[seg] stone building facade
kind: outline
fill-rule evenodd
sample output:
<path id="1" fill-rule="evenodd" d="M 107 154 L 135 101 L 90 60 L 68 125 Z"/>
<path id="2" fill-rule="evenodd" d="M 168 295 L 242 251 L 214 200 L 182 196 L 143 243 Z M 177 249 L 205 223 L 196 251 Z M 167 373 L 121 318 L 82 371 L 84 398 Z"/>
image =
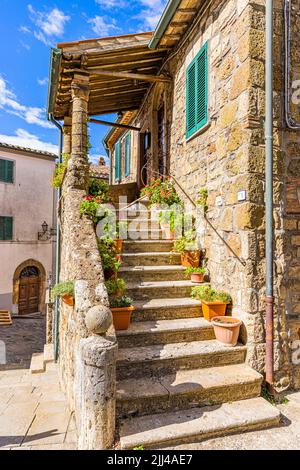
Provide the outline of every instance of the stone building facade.
<path id="1" fill-rule="evenodd" d="M 196 201 L 200 188 L 208 189 L 208 218 L 210 225 L 201 216 L 197 223 L 205 237 L 202 241 L 206 254 L 211 281 L 214 287 L 227 290 L 232 294 L 235 314 L 241 317 L 246 326 L 249 364 L 262 373 L 265 366 L 265 306 L 264 169 L 265 55 L 265 10 L 263 1 L 224 0 L 209 2 L 195 26 L 185 34 L 161 69 L 174 78 L 171 84 L 157 84 L 152 87 L 132 123 L 144 132 L 151 132 L 151 144 L 149 150 L 149 174 L 154 178 L 161 173 L 159 159 L 164 159 L 163 167 L 166 173 L 175 177 L 185 191 Z M 275 1 L 274 72 L 274 96 L 275 102 L 274 153 L 275 293 L 275 357 L 276 383 L 279 390 L 300 386 L 295 348 L 300 337 L 299 302 L 299 217 L 300 209 L 298 192 L 299 180 L 298 156 L 299 130 L 288 130 L 284 116 L 284 5 L 285 1 Z M 189 65 L 206 43 L 208 43 L 209 81 L 208 123 L 190 138 L 186 138 L 186 74 Z M 292 5 L 291 22 L 291 80 L 295 83 L 299 79 L 298 60 L 298 19 L 299 1 Z M 160 155 L 158 137 L 158 110 L 164 109 L 165 156 Z M 115 147 L 110 139 L 112 174 L 115 167 Z M 140 168 L 132 167 L 130 181 L 138 181 Z M 138 161 L 139 145 L 132 146 L 132 163 Z M 290 96 L 295 122 L 299 121 L 299 107 L 294 105 Z M 189 205 L 184 195 L 179 189 L 182 198 Z M 139 133 L 133 131 L 136 140 Z"/>
<path id="2" fill-rule="evenodd" d="M 45 295 L 48 282 L 54 276 L 55 268 L 55 234 L 49 231 L 55 226 L 55 190 L 51 185 L 52 177 L 55 167 L 56 155 L 46 152 L 1 143 L 0 148 L 0 257 L 3 267 L 0 279 L 0 309 L 7 309 L 16 314 L 26 314 L 38 312 L 45 313 Z M 45 221 L 46 225 L 44 234 L 42 225 Z"/>

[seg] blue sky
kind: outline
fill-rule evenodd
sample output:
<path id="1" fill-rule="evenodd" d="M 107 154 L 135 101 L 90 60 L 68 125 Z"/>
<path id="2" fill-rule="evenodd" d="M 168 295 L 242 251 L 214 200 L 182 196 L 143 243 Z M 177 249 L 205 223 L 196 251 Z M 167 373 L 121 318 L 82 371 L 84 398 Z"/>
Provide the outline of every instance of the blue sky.
<path id="1" fill-rule="evenodd" d="M 62 1 L 18 0 L 0 0 L 1 9 L 0 74 L 0 142 L 52 151 L 57 151 L 58 133 L 47 120 L 45 114 L 48 84 L 50 48 L 61 42 L 154 30 L 167 0 L 66 0 Z M 101 141 L 108 128 L 94 125 L 91 129 L 91 140 L 92 146 L 91 155 L 94 160 L 105 153 Z"/>

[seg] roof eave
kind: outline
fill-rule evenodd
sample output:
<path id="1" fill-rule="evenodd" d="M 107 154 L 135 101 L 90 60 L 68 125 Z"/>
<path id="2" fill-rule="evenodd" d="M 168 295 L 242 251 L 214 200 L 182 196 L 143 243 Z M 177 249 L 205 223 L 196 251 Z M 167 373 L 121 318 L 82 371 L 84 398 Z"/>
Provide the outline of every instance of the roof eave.
<path id="1" fill-rule="evenodd" d="M 152 38 L 149 43 L 149 48 L 152 49 L 156 49 L 160 42 L 170 23 L 175 14 L 178 7 L 181 2 L 181 0 L 169 0 L 169 1 L 164 10 L 161 17 L 155 30 Z"/>
<path id="2" fill-rule="evenodd" d="M 47 110 L 47 114 L 54 114 L 56 94 L 58 85 L 59 69 L 61 60 L 62 52 L 61 50 L 56 48 L 51 48 L 50 66 L 49 83 L 48 87 Z"/>

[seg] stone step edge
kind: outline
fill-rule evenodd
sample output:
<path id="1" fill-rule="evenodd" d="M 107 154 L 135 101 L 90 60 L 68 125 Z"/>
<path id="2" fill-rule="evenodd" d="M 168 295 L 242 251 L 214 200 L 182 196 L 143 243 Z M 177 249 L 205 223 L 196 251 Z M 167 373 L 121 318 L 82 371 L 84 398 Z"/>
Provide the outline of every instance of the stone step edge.
<path id="1" fill-rule="evenodd" d="M 134 302 L 135 308 L 137 311 L 144 310 L 159 310 L 168 309 L 173 308 L 171 309 L 194 308 L 201 307 L 201 301 L 194 300 L 189 297 L 184 297 L 180 298 L 176 298 L 177 302 L 173 304 L 168 303 L 168 301 L 176 299 L 166 299 L 168 298 L 156 299 L 158 304 L 154 305 L 148 305 L 149 301 L 138 300 Z M 161 301 L 161 304 L 158 303 Z"/>
<path id="2" fill-rule="evenodd" d="M 134 322 L 135 330 L 131 332 L 130 328 L 127 330 L 121 330 L 116 332 L 117 337 L 130 337 L 138 335 L 157 335 L 170 333 L 170 334 L 178 332 L 178 333 L 183 332 L 198 330 L 213 330 L 213 325 L 203 319 L 203 317 L 199 317 L 199 319 L 203 320 L 203 323 L 196 326 L 194 325 L 189 325 L 189 320 L 191 324 L 195 318 L 189 319 L 190 318 L 185 319 L 186 326 L 182 327 L 176 327 L 175 323 L 179 321 L 177 319 L 165 320 L 160 320 L 161 322 L 165 321 L 166 322 L 174 322 L 174 328 L 163 328 L 163 326 L 159 329 L 154 330 L 150 330 L 150 329 L 146 331 L 143 327 L 155 323 L 155 321 Z"/>
<path id="3" fill-rule="evenodd" d="M 120 438 L 121 450 L 132 449 L 137 446 L 141 446 L 154 449 L 184 443 L 202 441 L 210 438 L 259 429 L 265 429 L 270 427 L 279 425 L 281 415 L 279 410 L 262 398 L 260 397 L 214 406 L 194 408 L 177 412 L 170 412 L 139 417 L 125 420 L 121 423 Z M 242 409 L 252 409 L 251 416 L 248 411 L 243 414 Z M 186 415 L 186 422 L 182 422 Z M 134 430 L 140 430 L 137 434 Z"/>
<path id="4" fill-rule="evenodd" d="M 135 347 L 129 348 L 130 347 L 119 349 L 119 355 L 117 359 L 117 367 L 132 366 L 136 366 L 139 364 L 154 364 L 165 363 L 173 360 L 174 361 L 181 360 L 203 356 L 208 356 L 213 357 L 221 354 L 224 355 L 229 354 L 233 352 L 238 353 L 246 353 L 248 347 L 240 343 L 239 343 L 234 347 L 229 347 L 223 346 L 215 340 L 202 340 L 201 343 L 211 343 L 211 346 L 216 345 L 219 348 L 205 351 L 199 351 L 192 353 L 185 350 L 185 345 L 187 349 L 191 348 L 194 342 L 184 343 L 171 343 L 175 351 L 176 344 L 178 352 L 176 355 L 170 353 L 164 357 L 147 355 L 147 352 L 160 347 L 163 351 L 164 345 L 152 345 L 136 348 Z M 135 349 L 139 349 L 140 355 L 133 360 L 126 360 L 126 350 L 128 355 L 132 357 Z M 123 356 L 123 358 L 119 356 Z"/>
<path id="5" fill-rule="evenodd" d="M 168 271 L 181 271 L 183 272 L 187 269 L 183 266 L 179 265 L 168 265 L 156 266 L 138 265 L 136 266 L 122 266 L 119 270 L 120 273 L 125 272 L 144 273 L 142 272 L 153 273 L 160 272 L 162 271 L 168 273 Z"/>
<path id="6" fill-rule="evenodd" d="M 43 352 L 41 353 L 33 353 L 32 356 L 30 366 L 30 370 L 31 374 L 35 374 L 44 373 L 45 371 L 44 353 Z"/>

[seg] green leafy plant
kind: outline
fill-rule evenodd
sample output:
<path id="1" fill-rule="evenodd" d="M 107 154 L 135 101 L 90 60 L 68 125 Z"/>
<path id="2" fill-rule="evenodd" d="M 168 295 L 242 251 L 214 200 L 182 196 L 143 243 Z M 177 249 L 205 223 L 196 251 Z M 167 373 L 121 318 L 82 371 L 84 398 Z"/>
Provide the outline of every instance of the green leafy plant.
<path id="1" fill-rule="evenodd" d="M 95 178 L 91 176 L 89 180 L 89 184 L 88 193 L 90 196 L 99 197 L 103 203 L 107 203 L 111 202 L 110 189 L 109 185 L 106 181 Z"/>
<path id="2" fill-rule="evenodd" d="M 125 295 L 124 295 L 120 297 L 116 297 L 112 296 L 109 298 L 110 306 L 112 308 L 124 308 L 132 306 L 133 302 L 133 300 L 129 297 Z"/>
<path id="3" fill-rule="evenodd" d="M 192 297 L 197 299 L 198 300 L 202 300 L 206 302 L 213 302 L 217 301 L 225 303 L 229 303 L 233 302 L 231 297 L 228 293 L 220 291 L 217 291 L 213 289 L 209 286 L 195 286 L 192 290 L 191 295 Z"/>
<path id="4" fill-rule="evenodd" d="M 106 270 L 111 270 L 116 272 L 120 269 L 121 263 L 120 258 L 116 250 L 115 241 L 111 238 L 107 237 L 97 238 L 99 252 L 101 257 L 103 269 Z"/>
<path id="5" fill-rule="evenodd" d="M 105 218 L 107 218 L 107 225 L 103 229 L 104 233 L 109 235 L 111 233 L 113 225 L 115 220 L 114 215 L 112 210 L 105 206 L 100 206 L 107 203 L 99 196 L 95 196 L 89 195 L 91 196 L 84 196 L 82 201 L 80 205 L 80 213 L 88 216 L 92 220 L 95 226 L 99 222 Z"/>
<path id="6" fill-rule="evenodd" d="M 105 282 L 106 288 L 109 296 L 118 294 L 118 296 L 122 296 L 124 294 L 126 286 L 125 281 L 122 279 L 119 278 L 115 279 L 111 279 Z"/>
<path id="7" fill-rule="evenodd" d="M 185 277 L 187 277 L 187 278 L 192 274 L 205 274 L 205 270 L 206 271 L 204 267 L 190 267 L 185 270 Z"/>
<path id="8" fill-rule="evenodd" d="M 142 445 L 141 445 L 134 447 L 133 450 L 137 451 L 141 451 L 145 450 L 144 446 Z"/>
<path id="9" fill-rule="evenodd" d="M 199 199 L 197 200 L 197 204 L 201 206 L 203 209 L 203 210 L 205 214 L 208 210 L 208 206 L 207 202 L 208 198 L 208 192 L 206 188 L 204 188 L 199 191 Z"/>
<path id="10" fill-rule="evenodd" d="M 190 231 L 186 233 L 186 235 L 181 237 L 176 240 L 175 239 L 174 245 L 173 252 L 180 253 L 182 253 L 186 251 L 197 251 L 198 247 L 196 237 L 196 232 L 193 230 Z"/>
<path id="11" fill-rule="evenodd" d="M 147 196 L 149 199 L 151 205 L 156 204 L 164 204 L 168 206 L 171 206 L 175 204 L 178 204 L 182 205 L 182 201 L 176 191 L 173 181 L 170 179 L 163 180 L 161 179 L 152 179 L 146 187 L 142 189 L 141 193 L 141 197 Z"/>
<path id="12" fill-rule="evenodd" d="M 54 187 L 57 189 L 61 187 L 66 169 L 71 156 L 70 154 L 63 154 L 62 157 L 62 163 L 57 163 L 56 166 L 53 176 L 52 185 Z"/>
<path id="13" fill-rule="evenodd" d="M 56 284 L 52 289 L 51 291 L 51 295 L 53 299 L 66 295 L 74 296 L 74 281 L 69 280 L 64 282 Z"/>

